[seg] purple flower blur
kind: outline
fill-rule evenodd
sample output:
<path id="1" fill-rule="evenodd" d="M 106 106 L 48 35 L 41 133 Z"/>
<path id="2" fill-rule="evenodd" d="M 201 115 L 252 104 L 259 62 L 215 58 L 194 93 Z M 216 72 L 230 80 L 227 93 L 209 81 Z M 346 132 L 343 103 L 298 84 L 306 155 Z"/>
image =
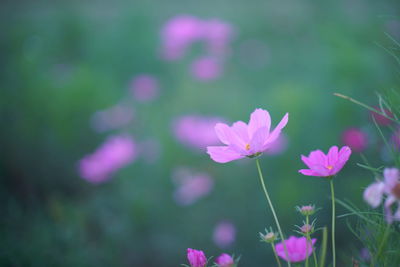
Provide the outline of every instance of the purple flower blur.
<path id="1" fill-rule="evenodd" d="M 283 118 L 273 131 L 270 131 L 271 125 L 271 119 L 268 111 L 261 109 L 257 109 L 251 114 L 249 123 L 247 124 L 241 121 L 235 122 L 231 127 L 223 123 L 219 123 L 215 126 L 215 130 L 220 141 L 227 146 L 211 146 L 207 147 L 207 152 L 213 160 L 219 163 L 226 163 L 240 158 L 257 156 L 270 148 L 280 135 L 281 131 L 286 125 L 288 121 L 288 112 Z"/>
<path id="2" fill-rule="evenodd" d="M 342 147 L 339 151 L 337 146 L 332 146 L 326 156 L 321 150 L 312 151 L 308 157 L 305 157 L 303 154 L 301 157 L 302 161 L 310 168 L 308 169 L 302 169 L 298 171 L 304 175 L 311 176 L 328 177 L 336 175 L 343 167 L 348 160 L 351 154 L 351 149 L 346 146 Z"/>
<path id="3" fill-rule="evenodd" d="M 342 141 L 344 145 L 348 146 L 354 151 L 358 152 L 362 152 L 367 146 L 367 136 L 360 130 L 356 128 L 350 128 L 346 130 L 345 130 L 342 135 Z"/>
<path id="4" fill-rule="evenodd" d="M 294 262 L 298 262 L 303 261 L 313 253 L 314 249 L 313 245 L 315 244 L 316 240 L 315 238 L 311 240 L 312 244 L 307 245 L 307 241 L 306 237 L 298 237 L 292 236 L 288 238 L 290 239 L 285 240 L 288 252 L 288 259 L 285 252 L 284 247 L 282 242 L 276 244 L 275 248 L 278 255 L 280 257 L 286 261 Z"/>
<path id="5" fill-rule="evenodd" d="M 202 267 L 206 266 L 207 260 L 207 259 L 203 251 L 189 248 L 187 250 L 187 258 L 191 267 Z"/>
<path id="6" fill-rule="evenodd" d="M 235 241 L 236 235 L 236 229 L 233 223 L 232 223 L 228 221 L 223 221 L 219 223 L 218 223 L 214 229 L 213 236 L 213 240 L 216 245 L 221 248 L 225 248 L 229 246 Z"/>
<path id="7" fill-rule="evenodd" d="M 205 150 L 207 146 L 212 145 L 218 144 L 219 141 L 214 129 L 215 124 L 219 121 L 221 121 L 221 118 L 196 115 L 187 115 L 176 119 L 173 123 L 173 131 L 175 138 L 185 145 L 198 150 Z"/>
<path id="8" fill-rule="evenodd" d="M 371 111 L 370 110 L 370 114 L 372 118 L 376 121 L 376 123 L 382 126 L 386 126 L 391 124 L 392 122 L 391 120 L 375 112 Z M 393 116 L 392 112 L 386 109 L 383 110 L 387 116 L 392 118 Z M 375 107 L 375 110 L 382 112 L 382 111 L 379 107 Z"/>
<path id="9" fill-rule="evenodd" d="M 383 181 L 378 181 L 368 186 L 365 190 L 363 195 L 364 199 L 368 204 L 374 208 L 378 207 L 381 203 L 385 194 L 387 197 L 384 204 L 385 209 L 386 219 L 389 224 L 395 220 L 400 222 L 400 173 L 399 169 L 395 168 L 385 168 L 383 176 L 384 176 Z M 397 202 L 397 209 L 393 215 L 392 213 L 392 206 L 396 204 Z"/>
<path id="10" fill-rule="evenodd" d="M 214 80 L 221 76 L 222 68 L 220 61 L 213 57 L 208 57 L 210 56 L 206 57 L 202 57 L 194 61 L 191 66 L 191 72 L 193 76 L 199 80 L 204 81 L 209 81 Z"/>
<path id="11" fill-rule="evenodd" d="M 95 184 L 107 181 L 116 171 L 132 162 L 136 157 L 136 146 L 132 138 L 125 136 L 112 136 L 105 141 L 94 153 L 86 156 L 79 161 L 79 170 L 81 177 L 90 182 Z"/>
<path id="12" fill-rule="evenodd" d="M 201 198 L 209 194 L 213 190 L 214 182 L 208 174 L 204 173 L 197 173 L 187 168 L 182 167 L 175 170 L 172 177 L 173 181 L 177 187 L 173 195 L 175 200 L 177 204 L 183 206 L 187 206 L 193 204 Z"/>
<path id="13" fill-rule="evenodd" d="M 217 257 L 215 262 L 218 266 L 219 267 L 233 267 L 234 265 L 234 259 L 229 255 L 225 253 L 224 253 Z"/>
<path id="14" fill-rule="evenodd" d="M 140 101 L 141 102 L 147 102 L 152 100 L 158 96 L 159 92 L 159 82 L 154 76 L 146 74 L 141 74 L 134 77 L 131 82 L 131 91 L 136 100 Z"/>

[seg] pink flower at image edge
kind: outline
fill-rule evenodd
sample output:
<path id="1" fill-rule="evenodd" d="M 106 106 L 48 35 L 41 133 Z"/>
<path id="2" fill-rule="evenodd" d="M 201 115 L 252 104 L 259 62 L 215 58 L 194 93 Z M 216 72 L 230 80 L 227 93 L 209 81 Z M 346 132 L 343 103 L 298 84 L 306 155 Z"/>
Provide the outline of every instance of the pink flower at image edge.
<path id="1" fill-rule="evenodd" d="M 333 176 L 339 172 L 343 167 L 348 160 L 351 154 L 351 149 L 346 146 L 342 147 L 339 152 L 338 146 L 332 146 L 329 150 L 328 154 L 326 155 L 320 150 L 312 151 L 308 157 L 302 155 L 301 158 L 304 163 L 310 168 L 308 169 L 302 169 L 298 171 L 304 175 L 311 176 L 326 177 Z"/>
<path id="2" fill-rule="evenodd" d="M 234 259 L 229 255 L 225 253 L 224 253 L 217 257 L 215 263 L 220 267 L 232 267 L 234 264 Z"/>
<path id="3" fill-rule="evenodd" d="M 215 127 L 216 133 L 221 142 L 227 146 L 211 146 L 207 147 L 207 152 L 213 160 L 219 163 L 224 163 L 246 157 L 250 157 L 258 155 L 267 150 L 278 138 L 282 130 L 286 125 L 288 121 L 288 112 L 281 120 L 274 130 L 270 132 L 271 123 L 271 119 L 268 111 L 261 109 L 256 109 L 251 115 L 248 125 L 242 121 L 235 122 L 231 127 L 222 123 L 218 123 Z"/>
<path id="4" fill-rule="evenodd" d="M 279 243 L 275 246 L 278 256 L 282 258 L 286 261 L 294 262 L 298 262 L 303 261 L 313 253 L 314 249 L 313 245 L 315 244 L 316 240 L 315 238 L 311 240 L 313 244 L 307 244 L 307 240 L 306 237 L 298 237 L 292 236 L 288 238 L 290 239 L 285 240 L 285 243 L 287 247 L 288 253 L 288 259 L 285 252 L 284 247 L 282 242 Z"/>
<path id="5" fill-rule="evenodd" d="M 191 267 L 203 267 L 206 265 L 207 261 L 207 259 L 203 251 L 189 248 L 187 250 L 187 258 Z"/>

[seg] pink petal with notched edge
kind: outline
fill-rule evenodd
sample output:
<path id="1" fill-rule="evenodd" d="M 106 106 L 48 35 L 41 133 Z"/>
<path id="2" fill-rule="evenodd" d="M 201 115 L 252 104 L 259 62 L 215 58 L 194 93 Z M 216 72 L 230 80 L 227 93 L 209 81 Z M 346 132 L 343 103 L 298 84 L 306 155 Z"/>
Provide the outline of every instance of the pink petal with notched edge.
<path id="1" fill-rule="evenodd" d="M 251 114 L 250 119 L 248 126 L 248 132 L 251 139 L 254 133 L 259 129 L 263 127 L 267 127 L 267 132 L 269 132 L 270 127 L 271 123 L 271 119 L 269 114 L 268 111 L 261 109 L 257 109 Z"/>
<path id="2" fill-rule="evenodd" d="M 210 146 L 208 147 L 207 148 L 207 152 L 213 160 L 220 163 L 224 163 L 245 157 L 233 150 L 229 147 L 219 146 Z"/>
<path id="3" fill-rule="evenodd" d="M 249 143 L 250 140 L 248 132 L 248 128 L 247 124 L 242 121 L 237 121 L 232 125 L 232 129 L 237 135 L 240 138 L 246 143 Z"/>
<path id="4" fill-rule="evenodd" d="M 275 141 L 276 141 L 280 134 L 282 129 L 285 127 L 288 122 L 289 115 L 287 112 L 285 115 L 279 123 L 275 128 L 269 135 L 267 139 L 264 144 L 264 147 L 269 147 L 267 146 Z"/>
<path id="5" fill-rule="evenodd" d="M 215 126 L 215 131 L 217 135 L 221 142 L 227 145 L 229 145 L 231 141 L 232 137 L 231 138 L 232 134 L 231 128 L 227 125 L 223 123 L 217 123 Z"/>
<path id="6" fill-rule="evenodd" d="M 263 145 L 268 135 L 267 127 L 263 127 L 259 129 L 254 133 L 252 138 L 250 142 L 250 151 L 248 151 L 250 155 L 259 152 L 263 151 Z"/>
<path id="7" fill-rule="evenodd" d="M 325 154 L 320 150 L 315 150 L 317 151 L 312 151 L 309 156 L 309 161 L 313 163 L 313 165 L 316 164 L 321 164 L 326 165 L 327 163 L 327 159 Z"/>
<path id="8" fill-rule="evenodd" d="M 319 176 L 321 175 L 313 170 L 309 169 L 302 169 L 298 171 L 300 172 L 300 173 L 304 175 L 311 176 Z"/>
<path id="9" fill-rule="evenodd" d="M 384 188 L 384 184 L 381 182 L 377 182 L 368 186 L 365 190 L 363 194 L 363 197 L 366 202 L 372 207 L 375 208 L 379 206 L 381 204 L 383 195 Z"/>
<path id="10" fill-rule="evenodd" d="M 337 146 L 332 146 L 329 150 L 327 157 L 328 161 L 328 165 L 331 166 L 332 166 L 337 162 L 339 155 L 339 150 Z"/>

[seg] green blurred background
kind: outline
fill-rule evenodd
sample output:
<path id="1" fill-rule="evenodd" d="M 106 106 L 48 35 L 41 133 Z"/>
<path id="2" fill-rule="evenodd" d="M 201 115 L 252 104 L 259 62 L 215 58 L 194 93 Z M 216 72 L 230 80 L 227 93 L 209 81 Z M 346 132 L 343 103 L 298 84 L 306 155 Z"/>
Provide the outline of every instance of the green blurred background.
<path id="1" fill-rule="evenodd" d="M 249 114 L 258 107 L 270 110 L 274 126 L 287 111 L 291 115 L 285 131 L 290 144 L 282 155 L 262 157 L 261 162 L 271 194 L 286 235 L 294 234 L 295 224 L 301 224 L 302 219 L 295 211 L 294 206 L 312 203 L 323 209 L 318 212 L 317 226 L 330 225 L 329 184 L 322 179 L 302 176 L 296 172 L 303 166 L 299 156 L 317 148 L 326 150 L 332 145 L 341 144 L 340 135 L 347 127 L 360 127 L 368 132 L 369 146 L 365 153 L 374 167 L 382 163 L 380 143 L 366 111 L 355 105 L 333 96 L 334 91 L 349 95 L 372 105 L 377 105 L 375 91 L 396 87 L 397 78 L 395 62 L 383 48 L 391 44 L 385 32 L 400 39 L 399 1 L 352 0 L 348 1 L 240 1 L 236 0 L 192 1 L 4 1 L 0 10 L 2 30 L 0 37 L 1 94 L 0 169 L 0 266 L 176 266 L 186 262 L 186 247 L 203 249 L 208 256 L 218 256 L 222 251 L 242 256 L 241 266 L 268 266 L 273 263 L 273 256 L 268 246 L 259 242 L 257 233 L 274 224 L 260 187 L 254 161 L 246 160 L 225 164 L 214 163 L 205 152 L 196 152 L 174 139 L 171 123 L 175 118 L 188 114 L 223 117 L 228 121 L 248 120 Z M 235 31 L 230 54 L 225 60 L 223 75 L 216 80 L 205 82 L 194 79 L 187 68 L 202 48 L 195 46 L 177 63 L 160 59 L 160 30 L 167 20 L 179 14 L 190 14 L 201 19 L 218 18 L 231 24 Z M 108 136 L 120 132 L 132 134 L 136 141 L 155 139 L 160 143 L 160 155 L 157 161 L 148 162 L 140 157 L 116 173 L 111 180 L 95 186 L 80 177 L 77 168 L 79 160 L 99 147 Z M 209 173 L 215 184 L 212 192 L 192 205 L 185 207 L 176 204 L 172 196 L 175 189 L 171 176 L 177 166 L 186 166 L 196 171 Z M 362 160 L 356 152 L 336 180 L 337 198 L 348 199 L 363 207 L 361 190 L 374 179 L 369 173 L 355 165 Z M 95 112 L 110 107 L 121 101 L 135 108 L 135 118 L 126 128 L 100 133 L 93 130 L 89 121 Z M 136 103 L 128 93 L 129 81 L 139 73 L 152 73 L 160 82 L 160 96 L 150 103 Z M 339 257 L 342 267 L 360 248 L 346 228 L 345 220 L 339 220 L 337 225 Z M 232 221 L 236 228 L 236 241 L 222 250 L 215 244 L 212 237 L 215 225 L 222 220 Z M 249 44 L 258 43 L 261 48 L 255 50 L 246 48 Z M 338 214 L 346 212 L 340 208 Z"/>

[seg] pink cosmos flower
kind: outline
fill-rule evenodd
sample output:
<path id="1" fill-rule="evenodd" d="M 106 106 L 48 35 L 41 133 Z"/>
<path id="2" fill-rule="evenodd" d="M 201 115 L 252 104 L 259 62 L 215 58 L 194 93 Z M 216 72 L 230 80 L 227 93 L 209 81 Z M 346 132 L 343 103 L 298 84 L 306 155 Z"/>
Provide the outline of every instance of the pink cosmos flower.
<path id="1" fill-rule="evenodd" d="M 189 248 L 187 250 L 187 258 L 191 267 L 205 267 L 207 262 L 207 259 L 203 251 Z"/>
<path id="2" fill-rule="evenodd" d="M 286 125 L 288 121 L 288 115 L 287 113 L 273 131 L 270 131 L 271 119 L 268 111 L 261 109 L 257 109 L 251 114 L 249 123 L 247 124 L 241 121 L 235 122 L 230 128 L 227 124 L 219 123 L 215 126 L 216 133 L 221 142 L 227 146 L 211 146 L 207 147 L 207 152 L 213 160 L 220 163 L 224 163 L 246 157 L 252 157 L 260 155 L 263 152 L 269 149 L 273 143 L 277 140 L 282 130 Z"/>
<path id="3" fill-rule="evenodd" d="M 225 248 L 232 244 L 235 240 L 236 236 L 236 229 L 233 223 L 232 223 L 228 221 L 223 221 L 219 223 L 218 223 L 215 228 L 213 234 L 213 241 L 221 248 Z"/>
<path id="4" fill-rule="evenodd" d="M 147 102 L 152 100 L 158 96 L 159 92 L 159 82 L 154 76 L 146 74 L 140 74 L 133 78 L 131 82 L 131 91 L 134 96 L 138 101 L 143 102 Z"/>
<path id="5" fill-rule="evenodd" d="M 356 128 L 350 128 L 346 130 L 345 130 L 342 135 L 342 143 L 348 146 L 353 150 L 357 152 L 362 152 L 367 146 L 367 136 L 360 130 Z"/>
<path id="6" fill-rule="evenodd" d="M 175 17 L 166 22 L 166 23 L 163 27 L 161 34 L 162 42 L 162 55 L 164 59 L 169 60 L 177 60 L 183 57 L 186 52 L 188 48 L 192 43 L 201 39 L 204 37 L 204 28 L 201 20 L 193 16 L 189 15 L 179 15 Z"/>
<path id="7" fill-rule="evenodd" d="M 298 262 L 303 261 L 313 253 L 314 249 L 313 245 L 315 244 L 316 240 L 315 238 L 311 240 L 312 244 L 307 244 L 307 240 L 306 237 L 300 237 L 290 236 L 290 238 L 284 241 L 287 247 L 288 253 L 288 259 L 287 257 L 282 242 L 276 244 L 275 248 L 278 255 L 286 261 L 294 262 Z"/>
<path id="8" fill-rule="evenodd" d="M 213 57 L 206 56 L 208 57 L 202 57 L 194 61 L 191 66 L 191 72 L 194 77 L 201 81 L 209 81 L 214 80 L 220 77 L 222 72 L 222 67 L 220 61 Z"/>
<path id="9" fill-rule="evenodd" d="M 177 187 L 173 195 L 176 203 L 182 206 L 188 206 L 194 203 L 200 199 L 206 196 L 213 190 L 214 182 L 210 176 L 206 173 L 197 173 L 187 168 L 181 167 L 174 171 L 172 179 L 176 183 Z"/>
<path id="10" fill-rule="evenodd" d="M 219 267 L 233 267 L 234 265 L 234 259 L 229 255 L 225 253 L 224 253 L 217 257 L 217 258 L 215 262 Z"/>
<path id="11" fill-rule="evenodd" d="M 103 110 L 98 111 L 94 113 L 91 119 L 91 123 L 93 128 L 96 132 L 104 132 L 110 130 L 117 129 L 124 126 L 128 125 L 132 120 L 134 116 L 134 111 L 129 107 L 122 104 L 118 104 L 110 108 Z"/>
<path id="12" fill-rule="evenodd" d="M 222 120 L 221 118 L 196 115 L 187 115 L 179 118 L 174 121 L 172 126 L 174 134 L 177 140 L 184 144 L 197 150 L 205 150 L 207 146 L 218 144 L 218 138 L 215 132 L 214 127 L 217 122 Z"/>
<path id="13" fill-rule="evenodd" d="M 79 163 L 79 170 L 81 177 L 92 183 L 99 183 L 104 182 L 109 179 L 114 172 L 132 162 L 137 157 L 136 146 L 132 138 L 125 136 L 112 136 L 92 154 L 85 156 Z"/>
<path id="14" fill-rule="evenodd" d="M 336 175 L 343 167 L 348 160 L 351 154 L 351 149 L 346 146 L 342 147 L 339 151 L 337 146 L 332 146 L 326 156 L 321 150 L 312 151 L 308 157 L 301 156 L 302 161 L 310 168 L 308 169 L 302 169 L 298 171 L 304 175 L 311 176 L 327 177 Z"/>
<path id="15" fill-rule="evenodd" d="M 385 168 L 384 173 L 384 177 L 383 181 L 378 181 L 368 186 L 365 190 L 363 196 L 365 201 L 374 208 L 378 207 L 381 203 L 385 194 L 387 197 L 384 204 L 385 210 L 386 219 L 388 223 L 392 223 L 395 220 L 400 222 L 400 173 L 399 169 L 395 168 Z M 392 215 L 392 206 L 397 203 L 397 208 L 396 212 Z"/>

